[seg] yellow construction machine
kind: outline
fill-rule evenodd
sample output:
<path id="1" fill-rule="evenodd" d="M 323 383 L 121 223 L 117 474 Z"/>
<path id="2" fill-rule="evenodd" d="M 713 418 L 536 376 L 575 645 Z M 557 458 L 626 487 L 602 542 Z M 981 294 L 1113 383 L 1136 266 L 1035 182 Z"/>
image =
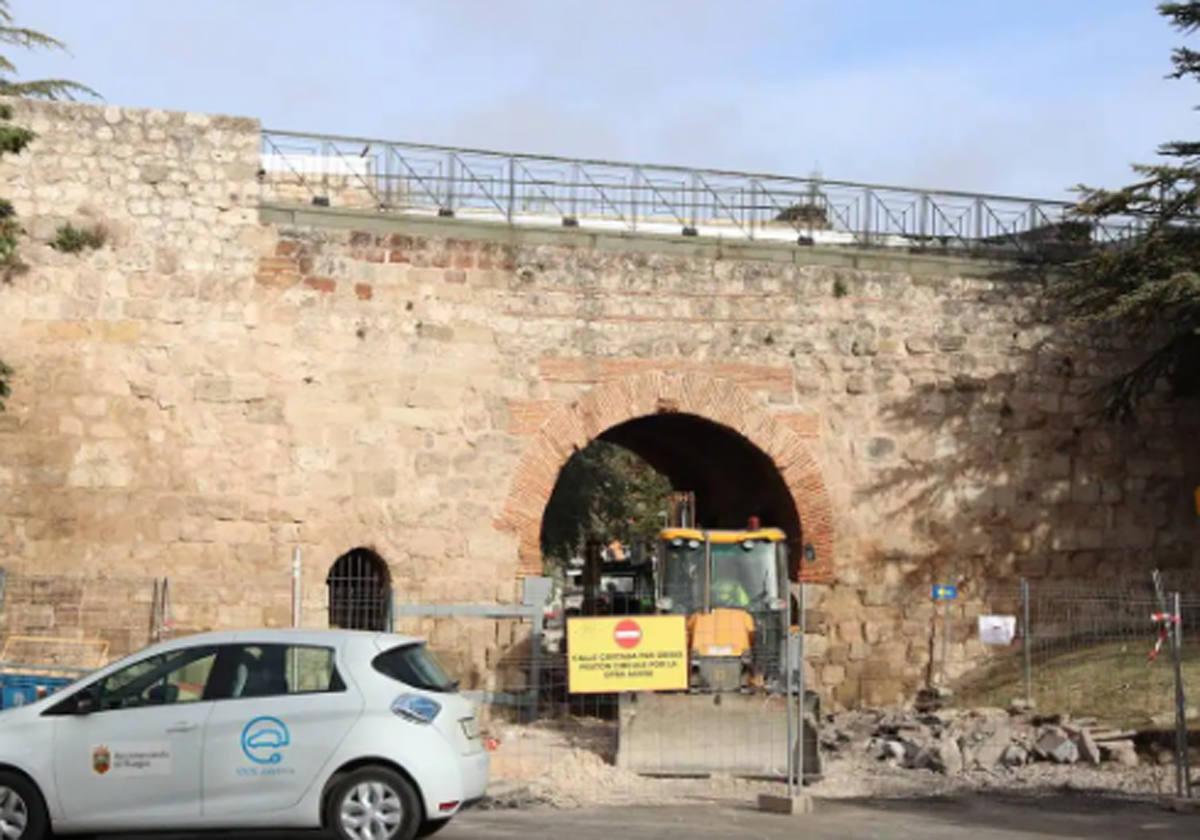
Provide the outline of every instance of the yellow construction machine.
<path id="1" fill-rule="evenodd" d="M 780 775 L 786 772 L 789 735 L 787 692 L 790 581 L 786 534 L 777 528 L 760 528 L 754 523 L 747 530 L 704 530 L 696 528 L 667 528 L 659 533 L 656 562 L 657 612 L 686 618 L 690 676 L 689 691 L 622 695 L 619 706 L 620 734 L 617 765 L 646 774 L 679 775 L 726 773 L 745 775 Z M 805 692 L 804 704 L 795 703 L 792 727 L 804 717 L 804 778 L 819 778 L 821 771 L 816 731 L 819 710 L 815 693 Z"/>

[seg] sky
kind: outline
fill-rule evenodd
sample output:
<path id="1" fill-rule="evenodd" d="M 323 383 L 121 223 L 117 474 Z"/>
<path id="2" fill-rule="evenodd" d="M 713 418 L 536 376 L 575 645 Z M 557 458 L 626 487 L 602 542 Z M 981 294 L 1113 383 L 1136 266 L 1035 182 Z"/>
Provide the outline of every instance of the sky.
<path id="1" fill-rule="evenodd" d="M 513 151 L 722 168 L 910 186 L 1056 198 L 1069 196 L 1074 185 L 1117 186 L 1128 180 L 1130 162 L 1151 160 L 1160 141 L 1196 137 L 1196 83 L 1166 80 L 1171 48 L 1185 41 L 1146 0 L 551 0 L 11 0 L 16 21 L 66 41 L 71 51 L 12 54 L 21 78 L 66 77 L 87 83 L 112 104 L 253 116 L 269 128 Z"/>

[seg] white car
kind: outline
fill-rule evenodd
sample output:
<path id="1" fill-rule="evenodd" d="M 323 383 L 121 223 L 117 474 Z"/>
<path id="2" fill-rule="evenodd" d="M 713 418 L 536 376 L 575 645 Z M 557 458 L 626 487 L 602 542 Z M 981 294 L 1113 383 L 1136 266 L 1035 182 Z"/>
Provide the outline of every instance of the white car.
<path id="1" fill-rule="evenodd" d="M 397 635 L 346 631 L 279 631 L 214 632 L 164 642 L 121 660 L 36 703 L 0 713 L 0 840 L 43 840 L 53 834 L 136 830 L 323 827 L 344 840 L 405 840 L 434 833 L 465 806 L 484 796 L 490 765 L 472 708 L 420 640 Z"/>

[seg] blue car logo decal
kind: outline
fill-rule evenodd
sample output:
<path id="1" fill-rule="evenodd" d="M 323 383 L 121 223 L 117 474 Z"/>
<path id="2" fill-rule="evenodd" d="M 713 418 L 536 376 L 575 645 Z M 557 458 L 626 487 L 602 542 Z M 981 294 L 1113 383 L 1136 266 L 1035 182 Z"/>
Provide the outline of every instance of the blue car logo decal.
<path id="1" fill-rule="evenodd" d="M 242 731 L 241 740 L 242 750 L 248 759 L 256 764 L 265 765 L 276 765 L 283 761 L 282 749 L 290 745 L 290 735 L 287 725 L 277 718 L 269 716 L 259 716 L 248 722 Z"/>

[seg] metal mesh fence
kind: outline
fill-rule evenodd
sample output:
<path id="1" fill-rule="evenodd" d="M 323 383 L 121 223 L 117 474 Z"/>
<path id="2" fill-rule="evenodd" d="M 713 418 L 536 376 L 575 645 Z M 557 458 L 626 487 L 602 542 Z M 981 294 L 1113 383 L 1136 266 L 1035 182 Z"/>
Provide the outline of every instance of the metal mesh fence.
<path id="1" fill-rule="evenodd" d="M 713 784 L 780 785 L 801 756 L 794 736 L 802 715 L 798 699 L 788 703 L 788 686 L 801 695 L 799 656 L 791 647 L 789 628 L 803 626 L 803 596 L 781 614 L 771 604 L 715 607 L 707 629 L 692 610 L 676 615 L 689 640 L 687 685 L 666 691 L 585 689 L 573 684 L 568 633 L 571 622 L 600 621 L 615 642 L 625 619 L 643 625 L 664 607 L 618 598 L 596 598 L 567 608 L 565 600 L 532 595 L 522 604 L 420 604 L 395 602 L 371 585 L 371 564 L 362 563 L 345 576 L 366 594 L 337 606 L 331 574 L 329 613 L 389 623 L 396 631 L 425 638 L 479 709 L 483 731 L 493 740 L 496 778 L 503 784 L 539 787 L 544 796 L 588 802 L 592 789 L 634 793 L 652 776 L 707 778 Z M 1149 580 L 1086 586 L 1056 582 L 1006 583 L 959 591 L 957 599 L 936 603 L 929 625 L 930 682 L 954 688 L 953 703 L 962 708 L 1029 706 L 1035 718 L 1082 720 L 1115 739 L 1135 741 L 1144 762 L 1170 751 L 1181 764 L 1187 735 L 1176 730 L 1177 708 L 1187 728 L 1200 728 L 1200 594 L 1179 594 L 1177 623 L 1173 592 L 1157 593 Z M 165 580 L 53 578 L 9 574 L 4 580 L 0 668 L 89 670 L 165 636 L 224 626 L 253 626 L 266 608 L 278 613 L 276 627 L 288 623 L 290 593 L 284 585 L 265 593 L 252 614 L 222 603 L 223 589 L 184 583 L 166 592 Z M 821 717 L 816 695 L 805 692 L 806 778 L 819 776 L 822 769 L 815 747 Z M 746 637 L 745 651 L 722 649 L 741 627 Z M 1177 694 L 1173 633 L 1179 638 L 1178 672 L 1183 698 Z"/>
<path id="2" fill-rule="evenodd" d="M 463 692 L 477 703 L 482 730 L 493 750 L 493 775 L 501 791 L 508 787 L 554 801 L 585 803 L 642 796 L 646 785 L 667 784 L 662 777 L 672 777 L 671 793 L 680 793 L 679 778 L 689 779 L 683 786 L 696 792 L 746 787 L 783 793 L 789 770 L 789 744 L 793 744 L 792 765 L 798 765 L 796 740 L 801 715 L 797 698 L 788 704 L 788 675 L 799 658 L 786 656 L 787 620 L 747 623 L 744 613 L 715 613 L 718 626 L 738 621 L 738 627 L 710 627 L 714 637 L 729 638 L 738 630 L 751 635 L 743 656 L 716 656 L 708 669 L 692 662 L 681 689 L 670 691 L 604 690 L 604 680 L 618 668 L 638 668 L 636 656 L 649 644 L 656 616 L 621 613 L 619 603 L 598 599 L 573 610 L 571 616 L 537 606 L 506 609 L 476 605 L 396 604 L 396 630 L 423 636 L 452 672 L 461 676 Z M 577 623 L 587 623 L 608 642 L 589 664 L 570 668 L 570 637 Z M 808 707 L 806 780 L 821 775 L 816 753 L 817 704 L 811 698 Z M 657 617 L 677 621 L 681 639 L 686 616 Z M 585 685 L 580 674 L 591 666 L 594 679 Z M 692 624 L 688 639 L 706 632 Z"/>
<path id="3" fill-rule="evenodd" d="M 1161 583 L 1146 581 L 1118 581 L 1106 586 L 1035 582 L 993 588 L 972 599 L 939 605 L 937 646 L 942 651 L 933 668 L 939 682 L 955 685 L 954 703 L 963 708 L 994 707 L 1022 709 L 1044 721 L 1072 720 L 1096 729 L 1098 740 L 1127 742 L 1149 756 L 1175 765 L 1175 793 L 1190 796 L 1192 770 L 1199 764 L 1190 733 L 1200 726 L 1200 646 L 1195 641 L 1200 630 L 1200 596 L 1166 591 Z"/>
<path id="4" fill-rule="evenodd" d="M 95 578 L 32 575 L 8 573 L 0 576 L 3 582 L 0 606 L 0 660 L 9 669 L 27 668 L 92 669 L 145 646 L 157 637 L 159 580 L 138 578 Z"/>
<path id="5" fill-rule="evenodd" d="M 945 606 L 946 615 L 935 650 L 945 659 L 934 668 L 960 687 L 958 702 L 964 705 L 1010 706 L 1015 701 L 1030 701 L 1038 710 L 1099 719 L 1117 726 L 1135 728 L 1173 726 L 1175 713 L 1174 676 L 1169 644 L 1159 642 L 1160 628 L 1151 618 L 1161 607 L 1149 583 L 1127 582 L 1105 587 L 1036 583 L 993 588 L 977 600 Z M 1200 688 L 1200 646 L 1187 644 L 1200 629 L 1200 596 L 1181 596 L 1182 659 L 1184 682 Z M 987 627 L 998 628 L 987 644 Z M 1194 721 L 1197 711 L 1194 706 L 1187 710 Z M 1006 621 L 1012 629 L 1010 637 L 1003 627 Z"/>

